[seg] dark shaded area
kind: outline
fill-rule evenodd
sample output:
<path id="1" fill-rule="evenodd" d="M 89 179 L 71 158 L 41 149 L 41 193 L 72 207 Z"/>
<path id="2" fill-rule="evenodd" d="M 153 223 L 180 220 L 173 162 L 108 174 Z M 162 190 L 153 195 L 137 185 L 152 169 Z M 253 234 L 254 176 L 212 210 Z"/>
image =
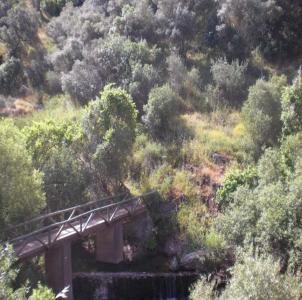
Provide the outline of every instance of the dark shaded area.
<path id="1" fill-rule="evenodd" d="M 189 288 L 197 279 L 197 275 L 175 274 L 159 274 L 161 275 L 139 273 L 129 276 L 125 275 L 125 277 L 119 274 L 113 277 L 102 274 L 99 276 L 95 276 L 86 277 L 83 275 L 75 278 L 73 282 L 75 300 L 103 299 L 114 300 L 122 299 L 125 300 L 137 300 L 172 299 L 183 300 L 188 299 L 189 293 Z"/>

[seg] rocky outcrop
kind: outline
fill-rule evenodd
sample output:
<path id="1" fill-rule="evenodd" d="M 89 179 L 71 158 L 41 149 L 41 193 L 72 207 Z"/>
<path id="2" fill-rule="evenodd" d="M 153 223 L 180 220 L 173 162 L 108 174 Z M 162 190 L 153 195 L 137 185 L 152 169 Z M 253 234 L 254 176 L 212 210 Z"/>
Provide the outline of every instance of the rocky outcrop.
<path id="1" fill-rule="evenodd" d="M 183 255 L 181 258 L 180 263 L 180 267 L 183 269 L 187 270 L 191 270 L 206 271 L 207 267 L 207 262 L 210 257 L 210 253 L 206 250 L 200 250 L 198 251 Z"/>

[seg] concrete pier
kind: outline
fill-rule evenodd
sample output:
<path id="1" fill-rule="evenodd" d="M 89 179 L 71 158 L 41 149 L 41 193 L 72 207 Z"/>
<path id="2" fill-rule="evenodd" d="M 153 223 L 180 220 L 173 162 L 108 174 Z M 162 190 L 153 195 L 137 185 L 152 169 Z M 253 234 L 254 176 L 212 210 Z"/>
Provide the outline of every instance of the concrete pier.
<path id="1" fill-rule="evenodd" d="M 60 245 L 49 249 L 45 253 L 45 266 L 48 285 L 53 289 L 56 294 L 62 291 L 65 287 L 69 286 L 68 300 L 73 300 L 72 281 L 72 266 L 71 249 L 71 245 L 68 240 Z"/>
<path id="2" fill-rule="evenodd" d="M 123 224 L 120 222 L 115 224 L 109 225 L 106 229 L 96 233 L 95 248 L 96 260 L 100 262 L 117 264 L 123 261 Z"/>

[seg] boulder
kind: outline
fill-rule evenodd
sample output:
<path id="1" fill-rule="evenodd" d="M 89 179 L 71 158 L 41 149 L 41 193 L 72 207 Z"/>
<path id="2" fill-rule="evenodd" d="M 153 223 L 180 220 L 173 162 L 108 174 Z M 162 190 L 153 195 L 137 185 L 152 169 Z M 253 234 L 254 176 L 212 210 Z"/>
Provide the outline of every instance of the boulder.
<path id="1" fill-rule="evenodd" d="M 209 256 L 209 254 L 207 250 L 201 250 L 194 252 L 187 254 L 183 255 L 180 261 L 180 267 L 186 270 L 191 271 L 193 270 L 204 271 L 206 270 L 206 263 Z"/>

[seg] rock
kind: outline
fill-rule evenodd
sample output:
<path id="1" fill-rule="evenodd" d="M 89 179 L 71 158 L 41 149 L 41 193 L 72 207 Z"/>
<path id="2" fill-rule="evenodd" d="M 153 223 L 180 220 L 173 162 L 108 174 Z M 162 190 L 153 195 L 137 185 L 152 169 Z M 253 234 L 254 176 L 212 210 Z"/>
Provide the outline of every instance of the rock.
<path id="1" fill-rule="evenodd" d="M 228 157 L 225 156 L 218 153 L 213 153 L 212 155 L 212 159 L 215 164 L 220 165 L 224 165 L 228 163 L 229 161 Z"/>
<path id="2" fill-rule="evenodd" d="M 183 256 L 182 257 L 180 261 L 180 267 L 186 270 L 193 270 L 204 271 L 205 269 L 205 264 L 209 255 L 208 251 L 204 250 L 201 250 L 187 254 Z"/>
<path id="3" fill-rule="evenodd" d="M 179 264 L 178 260 L 176 256 L 174 256 L 174 257 L 170 259 L 169 264 L 169 270 L 173 272 L 176 272 L 179 268 Z"/>
<path id="4" fill-rule="evenodd" d="M 171 257 L 175 256 L 180 255 L 182 249 L 180 241 L 175 238 L 171 238 L 166 241 L 166 242 L 163 249 L 163 253 L 169 257 Z"/>

